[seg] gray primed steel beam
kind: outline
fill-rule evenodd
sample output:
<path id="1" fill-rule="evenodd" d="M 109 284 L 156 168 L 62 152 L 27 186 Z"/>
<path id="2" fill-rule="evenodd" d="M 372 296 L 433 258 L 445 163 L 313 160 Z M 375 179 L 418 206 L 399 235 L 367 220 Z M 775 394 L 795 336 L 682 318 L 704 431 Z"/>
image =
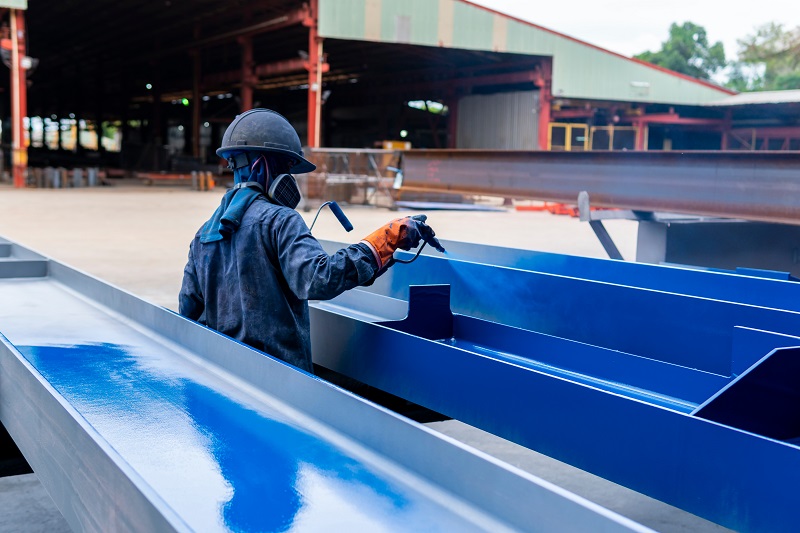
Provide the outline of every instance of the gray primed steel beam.
<path id="1" fill-rule="evenodd" d="M 74 298 L 76 306 L 89 304 L 100 313 L 130 329 L 132 337 L 143 334 L 188 356 L 187 365 L 202 364 L 221 379 L 231 376 L 315 420 L 425 482 L 454 496 L 453 504 L 487 516 L 516 529 L 536 531 L 647 531 L 641 526 L 530 475 L 481 454 L 314 377 L 308 375 L 182 317 L 52 260 L 49 279 L 32 282 L 66 288 L 66 298 Z M 175 512 L 134 468 L 54 389 L 5 336 L 0 344 L 0 417 L 74 530 L 123 531 L 187 530 L 184 516 Z M 0 315 L 0 330 L 34 327 L 32 319 L 19 315 L 8 300 L 0 299 L 7 307 Z M 53 313 L 68 317 L 71 310 L 61 307 Z M 42 330 L 42 342 L 54 329 Z M 85 342 L 104 342 L 99 336 Z M 0 285 L 0 293 L 14 294 Z"/>
<path id="2" fill-rule="evenodd" d="M 37 253 L 0 238 L 0 279 L 5 278 L 20 278 L 41 277 L 46 276 L 48 271 L 46 258 Z"/>
<path id="3" fill-rule="evenodd" d="M 580 191 L 589 191 L 593 205 L 649 211 L 659 211 L 793 224 L 800 224 L 800 155 L 796 152 L 571 152 L 464 150 L 412 150 L 403 152 L 403 188 L 414 190 L 443 191 L 468 194 L 482 194 L 534 199 L 574 204 Z"/>
<path id="4" fill-rule="evenodd" d="M 150 490 L 108 443 L 53 389 L 4 336 L 0 336 L 0 419 L 70 526 L 74 531 L 189 531 L 188 527 L 165 502 Z"/>
<path id="5" fill-rule="evenodd" d="M 0 258 L 0 278 L 18 278 L 41 277 L 46 276 L 48 264 L 46 260 L 9 260 L 4 258 Z"/>

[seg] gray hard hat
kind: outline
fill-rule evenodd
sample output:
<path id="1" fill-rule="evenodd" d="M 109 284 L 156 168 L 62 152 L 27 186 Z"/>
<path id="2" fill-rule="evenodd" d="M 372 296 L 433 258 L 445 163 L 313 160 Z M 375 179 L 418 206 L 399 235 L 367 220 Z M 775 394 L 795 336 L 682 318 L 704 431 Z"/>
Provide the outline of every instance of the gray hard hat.
<path id="1" fill-rule="evenodd" d="M 216 152 L 219 156 L 227 159 L 227 154 L 238 151 L 250 151 L 279 154 L 295 162 L 289 171 L 296 174 L 311 172 L 317 167 L 304 158 L 299 136 L 287 119 L 278 113 L 269 109 L 255 108 L 238 115 L 228 127 L 223 136 L 221 146 Z"/>

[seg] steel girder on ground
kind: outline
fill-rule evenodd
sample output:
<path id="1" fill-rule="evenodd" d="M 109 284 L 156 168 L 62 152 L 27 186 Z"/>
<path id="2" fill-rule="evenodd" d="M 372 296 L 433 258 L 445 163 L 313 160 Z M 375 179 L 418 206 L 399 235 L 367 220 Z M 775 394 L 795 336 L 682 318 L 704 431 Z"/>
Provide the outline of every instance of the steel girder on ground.
<path id="1" fill-rule="evenodd" d="M 445 242 L 449 255 L 422 255 L 411 265 L 396 265 L 372 285 L 314 305 L 311 324 L 316 363 L 568 463 L 733 529 L 759 531 L 792 531 L 800 519 L 792 488 L 800 473 L 800 420 L 797 358 L 800 353 L 800 283 L 724 273 L 525 252 Z M 430 286 L 450 287 L 447 297 Z M 325 243 L 329 253 L 340 245 Z"/>
<path id="2" fill-rule="evenodd" d="M 73 269 L 2 240 L 0 255 L 0 418 L 68 522 L 76 530 L 109 531 L 341 529 L 360 530 L 413 530 L 646 531 L 643 527 L 561 489 L 493 459 L 209 329 Z"/>
<path id="3" fill-rule="evenodd" d="M 573 152 L 466 150 L 411 150 L 403 153 L 403 187 L 408 189 L 505 196 L 576 204 L 579 192 L 588 191 L 593 205 L 647 211 L 659 211 L 793 224 L 800 224 L 800 204 L 796 200 L 800 194 L 800 158 L 796 152 Z"/>

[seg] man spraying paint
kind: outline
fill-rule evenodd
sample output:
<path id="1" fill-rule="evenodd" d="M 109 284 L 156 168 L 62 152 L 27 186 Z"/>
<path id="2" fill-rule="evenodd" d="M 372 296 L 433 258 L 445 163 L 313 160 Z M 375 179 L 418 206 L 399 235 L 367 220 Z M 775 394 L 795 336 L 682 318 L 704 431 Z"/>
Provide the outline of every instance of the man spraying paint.
<path id="1" fill-rule="evenodd" d="M 198 231 L 191 243 L 179 298 L 179 313 L 307 371 L 312 373 L 308 301 L 330 299 L 351 288 L 369 284 L 394 264 L 393 254 L 396 249 L 411 250 L 424 241 L 444 252 L 424 215 L 393 220 L 355 244 L 328 255 L 310 232 L 302 217 L 295 210 L 302 197 L 292 173 L 312 172 L 317 167 L 303 157 L 300 140 L 295 130 L 282 115 L 267 109 L 252 109 L 240 115 L 228 126 L 217 154 L 227 160 L 234 174 L 235 186 L 226 192 L 214 214 Z"/>

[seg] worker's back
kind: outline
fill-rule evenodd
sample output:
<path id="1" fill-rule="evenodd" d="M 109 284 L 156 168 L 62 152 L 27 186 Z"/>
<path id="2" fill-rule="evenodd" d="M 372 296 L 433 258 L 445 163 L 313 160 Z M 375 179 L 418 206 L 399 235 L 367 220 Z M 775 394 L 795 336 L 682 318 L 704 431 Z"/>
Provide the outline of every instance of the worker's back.
<path id="1" fill-rule="evenodd" d="M 310 233 L 302 217 L 292 209 L 270 203 L 260 195 L 246 211 L 237 230 L 224 239 L 201 244 L 202 227 L 192 241 L 180 296 L 180 313 L 247 344 L 310 372 L 312 368 L 311 363 L 308 299 L 329 299 L 348 289 L 367 282 L 374 276 L 377 266 L 371 252 L 363 245 L 354 245 L 329 256 Z"/>

